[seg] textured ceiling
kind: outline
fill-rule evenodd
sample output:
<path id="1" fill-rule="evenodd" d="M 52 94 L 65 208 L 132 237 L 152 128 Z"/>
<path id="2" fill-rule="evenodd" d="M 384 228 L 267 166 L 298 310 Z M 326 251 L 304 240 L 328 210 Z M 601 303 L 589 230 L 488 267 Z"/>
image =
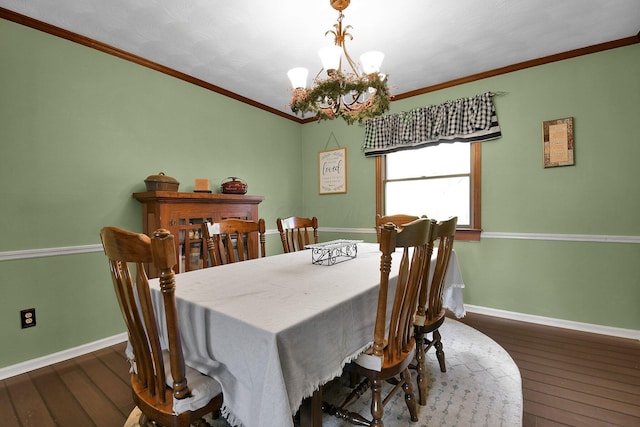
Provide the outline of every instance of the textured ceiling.
<path id="1" fill-rule="evenodd" d="M 229 0 L 0 0 L 2 7 L 107 44 L 202 80 L 280 111 L 291 113 L 287 106 L 291 92 L 286 74 L 291 67 L 304 66 L 310 70 L 310 79 L 322 68 L 316 51 L 333 40 L 324 34 L 335 22 L 339 12 L 331 8 L 328 0 Z M 388 73 L 392 94 L 399 94 L 529 60 L 636 35 L 640 29 L 640 0 L 635 0 L 353 0 L 345 12 L 344 24 L 352 26 L 353 39 L 346 47 L 354 59 L 366 50 L 381 50 L 386 54 L 382 72 Z"/>

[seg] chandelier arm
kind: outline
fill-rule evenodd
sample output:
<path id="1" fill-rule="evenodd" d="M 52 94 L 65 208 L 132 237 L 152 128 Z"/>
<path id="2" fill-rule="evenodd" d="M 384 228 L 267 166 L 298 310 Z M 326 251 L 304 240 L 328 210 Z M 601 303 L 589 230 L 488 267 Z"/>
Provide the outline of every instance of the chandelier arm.
<path id="1" fill-rule="evenodd" d="M 333 34 L 334 38 L 334 42 L 337 46 L 338 44 L 337 39 L 338 41 L 338 36 L 336 32 L 337 31 L 332 30 L 328 30 L 325 32 L 325 36 L 330 35 L 328 34 Z"/>
<path id="2" fill-rule="evenodd" d="M 356 95 L 358 96 L 353 97 L 353 101 L 349 102 L 347 102 L 343 99 L 344 103 L 343 101 L 344 108 L 345 108 L 350 111 L 355 111 L 361 109 L 357 106 L 363 106 L 365 101 L 359 101 L 361 96 L 364 94 L 360 93 L 360 92 Z"/>
<path id="3" fill-rule="evenodd" d="M 360 73 L 357 67 L 348 53 L 345 45 L 342 46 L 342 47 L 347 61 L 353 72 L 356 76 L 360 76 Z"/>

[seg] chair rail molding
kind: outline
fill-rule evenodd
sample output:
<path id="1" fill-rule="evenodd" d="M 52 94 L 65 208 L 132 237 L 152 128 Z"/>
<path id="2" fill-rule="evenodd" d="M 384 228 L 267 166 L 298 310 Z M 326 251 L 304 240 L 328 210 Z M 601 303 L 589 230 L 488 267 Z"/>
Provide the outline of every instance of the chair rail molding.
<path id="1" fill-rule="evenodd" d="M 530 233 L 496 232 L 491 232 L 483 231 L 480 238 L 497 239 L 536 240 L 611 243 L 640 244 L 640 236 L 608 235 L 570 234 Z M 94 244 L 92 245 L 85 245 L 61 247 L 30 249 L 0 252 L 0 261 L 5 261 L 26 259 L 80 254 L 96 252 L 103 252 L 102 244 Z M 375 228 L 350 228 L 328 227 L 319 227 L 317 231 L 322 232 L 349 233 L 354 234 L 376 234 Z M 270 235 L 279 234 L 277 229 L 268 229 L 265 234 Z"/>
<path id="2" fill-rule="evenodd" d="M 63 247 L 43 248 L 20 250 L 0 252 L 0 261 L 17 260 L 23 259 L 38 258 L 56 256 L 71 255 L 98 252 L 103 252 L 102 244 L 94 244 L 92 245 L 71 246 Z"/>
<path id="3" fill-rule="evenodd" d="M 610 235 L 571 234 L 534 233 L 495 232 L 489 232 L 483 231 L 480 238 L 505 239 L 533 240 L 569 241 L 588 242 L 611 243 L 619 243 L 640 244 L 640 236 Z M 375 228 L 348 228 L 326 227 L 318 227 L 319 232 L 332 232 L 360 234 L 376 234 Z"/>
<path id="4" fill-rule="evenodd" d="M 481 238 L 506 239 L 533 240 L 573 241 L 582 242 L 618 243 L 640 243 L 640 236 L 608 235 L 571 234 L 528 233 L 496 232 L 481 232 Z"/>

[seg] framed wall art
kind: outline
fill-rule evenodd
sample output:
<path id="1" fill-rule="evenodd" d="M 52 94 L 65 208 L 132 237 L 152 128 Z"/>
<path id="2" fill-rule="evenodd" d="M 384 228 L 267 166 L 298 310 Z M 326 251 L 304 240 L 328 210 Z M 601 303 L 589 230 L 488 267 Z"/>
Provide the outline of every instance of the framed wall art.
<path id="1" fill-rule="evenodd" d="M 543 122 L 543 160 L 544 168 L 548 168 L 562 166 L 574 165 L 574 130 L 573 117 L 553 120 Z"/>
<path id="2" fill-rule="evenodd" d="M 347 193 L 347 157 L 346 148 L 335 149 L 319 152 L 318 157 L 319 191 L 320 194 L 326 194 Z"/>

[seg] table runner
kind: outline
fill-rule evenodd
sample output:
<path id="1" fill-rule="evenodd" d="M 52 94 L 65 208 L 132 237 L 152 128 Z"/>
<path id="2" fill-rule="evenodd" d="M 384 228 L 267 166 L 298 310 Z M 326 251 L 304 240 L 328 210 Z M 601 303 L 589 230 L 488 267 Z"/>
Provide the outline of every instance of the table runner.
<path id="1" fill-rule="evenodd" d="M 357 258 L 330 266 L 312 265 L 310 251 L 290 253 L 184 273 L 176 276 L 176 297 L 185 361 L 189 366 L 215 378 L 222 384 L 224 397 L 223 415 L 233 425 L 272 427 L 276 425 L 284 427 L 293 426 L 292 416 L 298 409 L 303 399 L 311 395 L 316 388 L 340 374 L 342 367 L 371 344 L 378 290 L 380 254 L 378 244 L 359 244 Z M 452 277 L 461 280 L 447 282 L 452 291 L 451 305 L 460 313 L 462 280 L 458 271 Z M 159 292 L 151 292 L 159 319 L 165 319 Z M 392 264 L 392 278 L 397 275 L 398 260 Z M 158 280 L 152 280 L 152 288 L 158 290 Z M 457 263 L 452 261 L 450 270 L 458 270 Z"/>

